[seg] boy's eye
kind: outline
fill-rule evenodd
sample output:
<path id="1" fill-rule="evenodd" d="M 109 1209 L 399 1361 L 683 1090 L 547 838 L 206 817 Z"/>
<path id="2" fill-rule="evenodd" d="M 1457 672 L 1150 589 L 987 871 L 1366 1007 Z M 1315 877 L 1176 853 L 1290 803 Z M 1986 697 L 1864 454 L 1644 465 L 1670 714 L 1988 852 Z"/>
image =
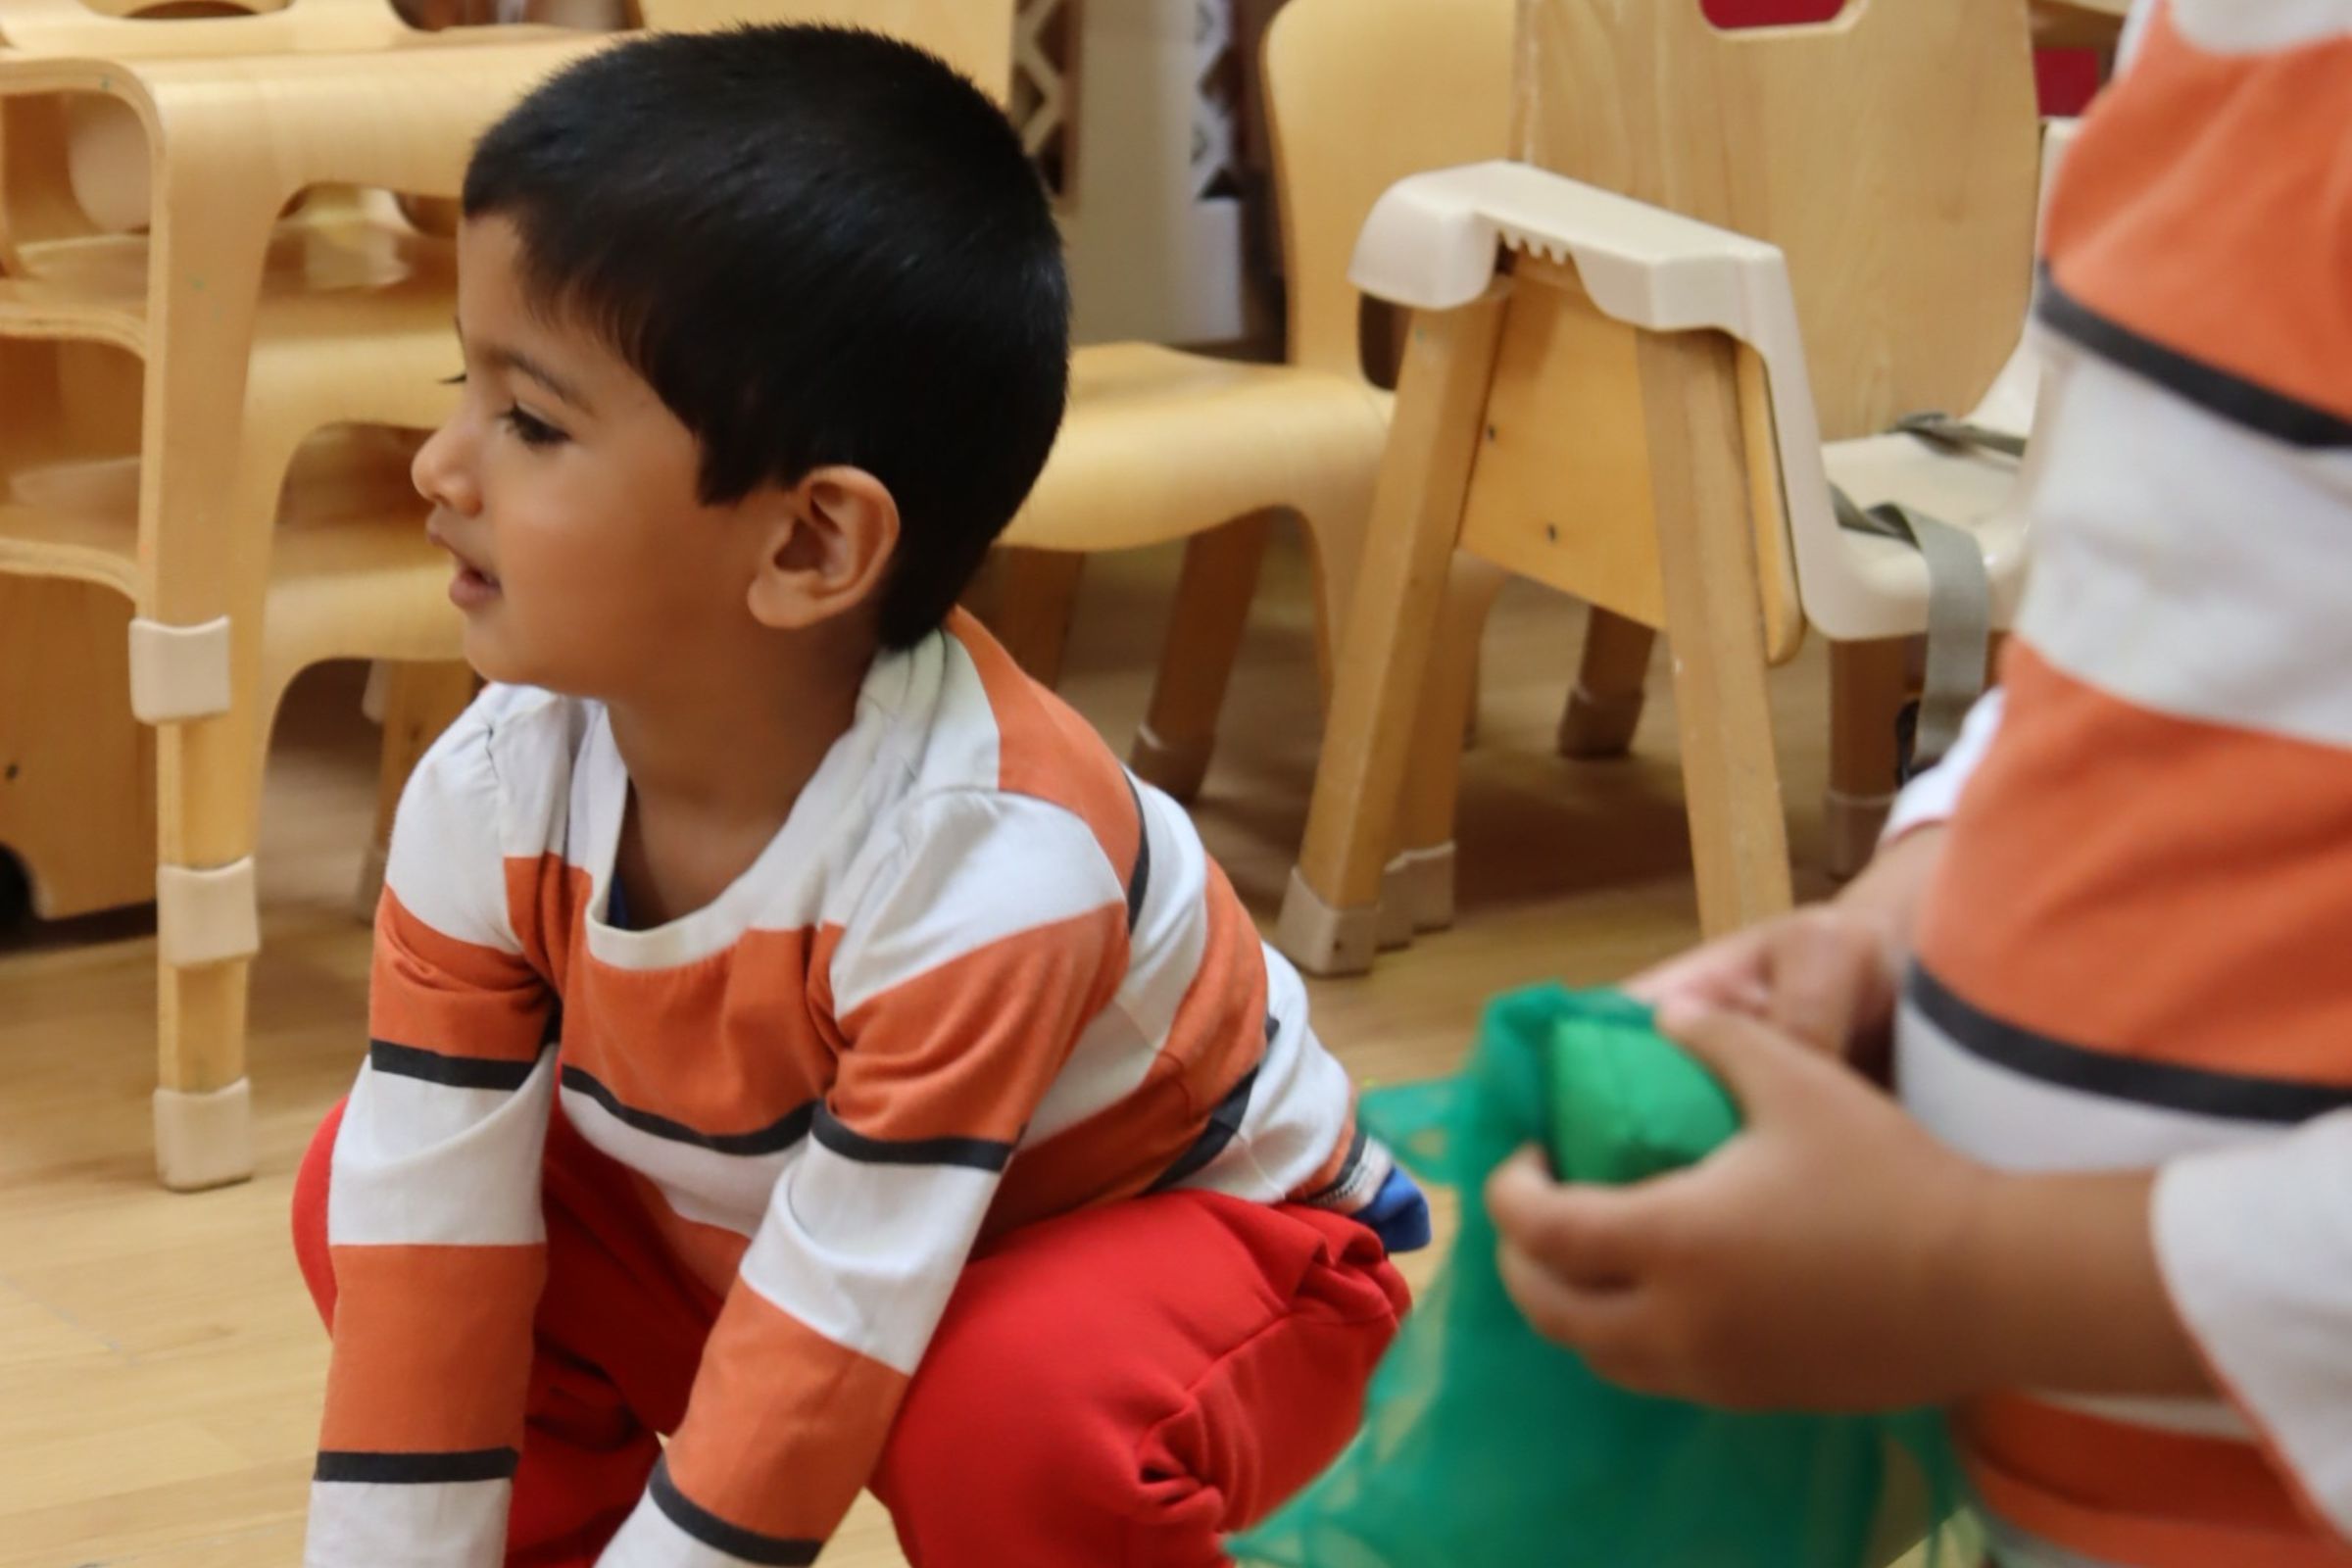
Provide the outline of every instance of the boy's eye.
<path id="1" fill-rule="evenodd" d="M 527 447 L 539 448 L 557 445 L 568 439 L 564 432 L 526 412 L 518 404 L 510 407 L 503 416 L 512 431 Z"/>

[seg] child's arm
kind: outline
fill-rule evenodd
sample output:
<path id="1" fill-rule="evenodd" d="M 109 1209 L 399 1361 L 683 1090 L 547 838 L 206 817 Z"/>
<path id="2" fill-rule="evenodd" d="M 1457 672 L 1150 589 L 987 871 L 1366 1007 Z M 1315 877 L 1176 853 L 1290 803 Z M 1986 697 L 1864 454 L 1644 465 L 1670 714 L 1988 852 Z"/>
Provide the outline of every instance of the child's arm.
<path id="1" fill-rule="evenodd" d="M 485 712 L 496 693 L 464 716 L 422 761 L 402 802 L 379 910 L 370 990 L 370 1052 L 350 1097 L 333 1154 L 327 1224 L 336 1287 L 332 1353 L 305 1556 L 306 1568 L 379 1568 L 395 1563 L 492 1568 L 502 1560 L 510 1481 L 518 1455 L 544 1250 L 540 1199 L 541 1147 L 554 1094 L 553 1054 L 542 1050 L 551 1004 L 509 921 Z"/>
<path id="2" fill-rule="evenodd" d="M 1538 1328 L 1585 1352 L 1601 1372 L 1637 1387 L 1729 1405 L 1850 1409 L 1897 1406 L 2017 1386 L 2094 1394 L 2175 1395 L 2209 1391 L 2204 1367 L 2166 1287 L 2150 1214 L 2151 1173 L 2020 1177 L 1993 1172 L 1946 1149 L 1860 1077 L 1751 1018 L 1670 1005 L 1660 1024 L 1722 1076 L 1743 1107 L 1744 1131 L 1700 1166 L 1629 1189 L 1555 1186 L 1532 1159 L 1506 1166 L 1489 1189 L 1507 1285 Z"/>
<path id="3" fill-rule="evenodd" d="M 1113 997 L 1127 955 L 1126 888 L 1085 824 L 1060 808 L 1023 798 L 973 793 L 927 802 L 841 924 L 820 932 L 810 981 L 844 1036 L 838 1080 L 778 1185 L 707 1347 L 686 1416 L 642 1500 L 602 1560 L 636 1568 L 810 1560 L 866 1481 L 1023 1132 L 1084 1033 Z"/>

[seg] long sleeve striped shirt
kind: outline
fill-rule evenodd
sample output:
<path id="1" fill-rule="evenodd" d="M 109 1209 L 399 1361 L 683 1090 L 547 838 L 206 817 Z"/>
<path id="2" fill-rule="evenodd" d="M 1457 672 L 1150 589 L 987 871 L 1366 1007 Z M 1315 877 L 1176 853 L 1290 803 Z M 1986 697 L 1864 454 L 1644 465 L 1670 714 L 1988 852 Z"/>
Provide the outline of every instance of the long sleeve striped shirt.
<path id="1" fill-rule="evenodd" d="M 2003 1565 L 2296 1568 L 2352 1562 L 2352 4 L 2344 0 L 2168 0 L 2135 17 L 2133 59 L 2078 137 L 2048 214 L 2039 320 L 2056 367 L 2023 496 L 2034 529 L 2034 571 L 2003 678 L 1945 765 L 1912 786 L 1894 826 L 1950 817 L 1898 1026 L 1898 1084 L 1906 1105 L 1942 1138 L 1991 1164 L 2030 1171 L 2159 1168 L 2152 1226 L 2167 1289 L 2223 1391 L 2215 1399 L 2112 1399 L 2026 1390 L 1979 1401 L 1961 1414 L 1970 1463 Z"/>
<path id="2" fill-rule="evenodd" d="M 612 919 L 613 868 L 629 782 L 598 706 L 523 688 L 491 688 L 430 752 L 402 802 L 376 931 L 369 1050 L 334 1151 L 328 1223 L 339 1300 L 306 1560 L 310 1568 L 467 1568 L 499 1562 L 544 1266 L 539 1169 L 551 1115 L 625 1167 L 674 1254 L 724 1298 L 681 1427 L 603 1562 L 612 1568 L 700 1568 L 810 1562 L 866 1479 L 969 1250 L 982 1238 L 1045 1216 L 1174 1186 L 1361 1212 L 1395 1170 L 1384 1151 L 1355 1132 L 1350 1082 L 1310 1031 L 1301 981 L 1268 950 L 1178 807 L 1131 779 L 1080 718 L 1021 673 L 977 625 L 960 616 L 912 651 L 876 661 L 854 719 L 758 861 L 707 907 L 649 930 Z"/>

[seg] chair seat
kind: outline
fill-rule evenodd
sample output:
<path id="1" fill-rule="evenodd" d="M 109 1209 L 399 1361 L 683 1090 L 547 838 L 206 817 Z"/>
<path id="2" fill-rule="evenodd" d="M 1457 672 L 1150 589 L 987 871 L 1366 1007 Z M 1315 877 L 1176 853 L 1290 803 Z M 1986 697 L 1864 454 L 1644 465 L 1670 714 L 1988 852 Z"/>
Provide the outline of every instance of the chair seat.
<path id="1" fill-rule="evenodd" d="M 1929 516 L 1970 530 L 1984 550 L 1992 592 L 1992 615 L 1995 626 L 2008 626 L 2023 589 L 2028 554 L 2027 518 L 2019 508 L 2021 463 L 2017 459 L 1977 449 L 1953 453 L 1907 434 L 1891 433 L 1828 444 L 1823 453 L 1830 481 L 1865 509 L 1890 500 Z M 1841 537 L 1871 586 L 1887 599 L 1925 607 L 1926 570 L 1921 554 L 1898 541 L 1849 531 Z"/>
<path id="2" fill-rule="evenodd" d="M 1035 489 L 1003 542 L 1028 548 L 1094 551 L 1142 547 L 1190 536 L 1205 525 L 1342 489 L 1367 492 L 1387 432 L 1387 396 L 1355 379 L 1322 371 L 1223 360 L 1151 345 L 1122 343 L 1082 348 L 1073 356 L 1071 405 L 1058 441 Z"/>

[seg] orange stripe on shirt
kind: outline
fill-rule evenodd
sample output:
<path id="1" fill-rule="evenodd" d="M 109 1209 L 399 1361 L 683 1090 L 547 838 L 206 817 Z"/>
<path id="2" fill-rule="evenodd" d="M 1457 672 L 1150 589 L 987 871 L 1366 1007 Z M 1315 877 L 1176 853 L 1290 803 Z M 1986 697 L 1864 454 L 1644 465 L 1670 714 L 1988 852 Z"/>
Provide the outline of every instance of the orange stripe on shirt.
<path id="1" fill-rule="evenodd" d="M 1207 862 L 1203 898 L 1207 931 L 1197 972 L 1171 1022 L 1162 1054 L 1178 1062 L 1182 1080 L 1203 1118 L 1265 1054 L 1268 985 L 1263 945 L 1221 866 Z"/>
<path id="2" fill-rule="evenodd" d="M 1036 1146 L 1023 1149 L 1006 1173 L 982 1234 L 991 1237 L 1045 1217 L 1142 1192 L 1190 1150 L 1226 1095 L 1264 1057 L 1267 991 L 1263 953 L 1253 926 L 1220 868 L 1209 863 L 1204 898 L 1207 934 L 1196 976 L 1172 1021 L 1160 1054 L 1136 1090 L 1104 1110 Z"/>
<path id="3" fill-rule="evenodd" d="M 656 1183 L 635 1170 L 628 1170 L 639 1203 L 669 1252 L 701 1284 L 715 1296 L 723 1297 L 732 1286 L 752 1239 L 748 1235 L 721 1226 L 689 1219 L 672 1208 Z"/>
<path id="4" fill-rule="evenodd" d="M 2352 920 L 2352 754 L 2311 743 L 2176 718 L 2128 705 L 2054 668 L 2014 638 L 2004 667 L 2008 697 L 1999 741 L 1968 785 L 1923 916 L 1920 957 L 1951 990 L 1997 1018 L 2078 1046 L 2177 1065 L 2334 1086 L 2352 1084 L 2352 988 L 2331 984 Z"/>
<path id="5" fill-rule="evenodd" d="M 1096 730 L 1057 697 L 1030 678 L 973 617 L 957 610 L 946 624 L 949 635 L 961 645 L 976 667 L 999 733 L 999 789 L 1057 804 L 1085 820 L 1112 865 L 1124 876 L 1137 860 L 1142 826 L 1132 784 Z"/>
<path id="6" fill-rule="evenodd" d="M 510 920 L 527 959 L 561 991 L 566 989 L 570 956 L 580 937 L 594 883 L 589 873 L 552 851 L 536 857 L 509 857 L 504 863 Z"/>
<path id="7" fill-rule="evenodd" d="M 545 1247 L 340 1246 L 329 1249 L 338 1293 L 331 1327 L 334 1343 L 319 1447 L 326 1450 L 417 1453 L 462 1452 L 520 1446 L 536 1303 L 545 1274 Z"/>
<path id="8" fill-rule="evenodd" d="M 906 1378 L 890 1368 L 831 1342 L 743 1285 L 730 1295 L 707 1345 L 684 1422 L 666 1451 L 670 1480 L 689 1500 L 735 1526 L 771 1537 L 821 1541 L 829 1537 L 870 1474 L 906 1388 Z"/>
<path id="9" fill-rule="evenodd" d="M 2344 238 L 2352 229 L 2352 149 L 2347 149 L 2345 100 L 2352 91 L 2352 36 L 2271 53 L 2215 56 L 2184 40 L 2159 6 L 2132 66 L 2106 94 L 2070 152 L 2044 221 L 2044 247 L 2057 287 L 2098 316 L 2182 356 L 2345 419 L 2352 419 L 2352 298 L 2343 278 Z"/>
<path id="10" fill-rule="evenodd" d="M 1978 1400 L 1964 1410 L 1958 1423 L 1971 1474 L 1985 1503 L 1997 1517 L 2041 1540 L 2102 1561 L 2167 1568 L 2345 1568 L 2352 1552 L 2301 1510 L 2276 1469 L 2249 1444 L 2140 1428 L 2013 1395 Z"/>
<path id="11" fill-rule="evenodd" d="M 547 987 L 523 957 L 447 936 L 417 918 L 388 887 L 378 902 L 369 992 L 369 1030 L 373 1038 L 442 1055 L 525 1063 L 539 1055 L 551 996 Z"/>
<path id="12" fill-rule="evenodd" d="M 828 1102 L 843 1125 L 868 1137 L 896 1142 L 955 1137 L 1014 1143 L 1088 1023 L 1112 1000 L 1123 978 L 1126 945 L 1125 908 L 1107 905 L 1077 916 L 1031 928 L 909 977 L 862 1003 L 842 1023 L 849 1042 L 844 1071 Z"/>
<path id="13" fill-rule="evenodd" d="M 568 996 L 564 1059 L 593 1076 L 623 1103 L 712 1136 L 746 1134 L 765 1128 L 817 1097 L 834 1074 L 833 1048 L 808 1001 L 812 933 L 802 930 L 752 930 L 717 954 L 689 964 L 647 970 L 619 968 L 581 954 Z"/>
<path id="14" fill-rule="evenodd" d="M 1178 1063 L 1164 1055 L 1155 1061 L 1141 1085 L 1114 1105 L 1038 1145 L 1022 1149 L 1005 1173 L 980 1233 L 984 1242 L 1035 1222 L 1102 1202 L 1138 1196 L 1183 1155 L 1200 1136 L 1206 1117 L 1181 1080 Z"/>

